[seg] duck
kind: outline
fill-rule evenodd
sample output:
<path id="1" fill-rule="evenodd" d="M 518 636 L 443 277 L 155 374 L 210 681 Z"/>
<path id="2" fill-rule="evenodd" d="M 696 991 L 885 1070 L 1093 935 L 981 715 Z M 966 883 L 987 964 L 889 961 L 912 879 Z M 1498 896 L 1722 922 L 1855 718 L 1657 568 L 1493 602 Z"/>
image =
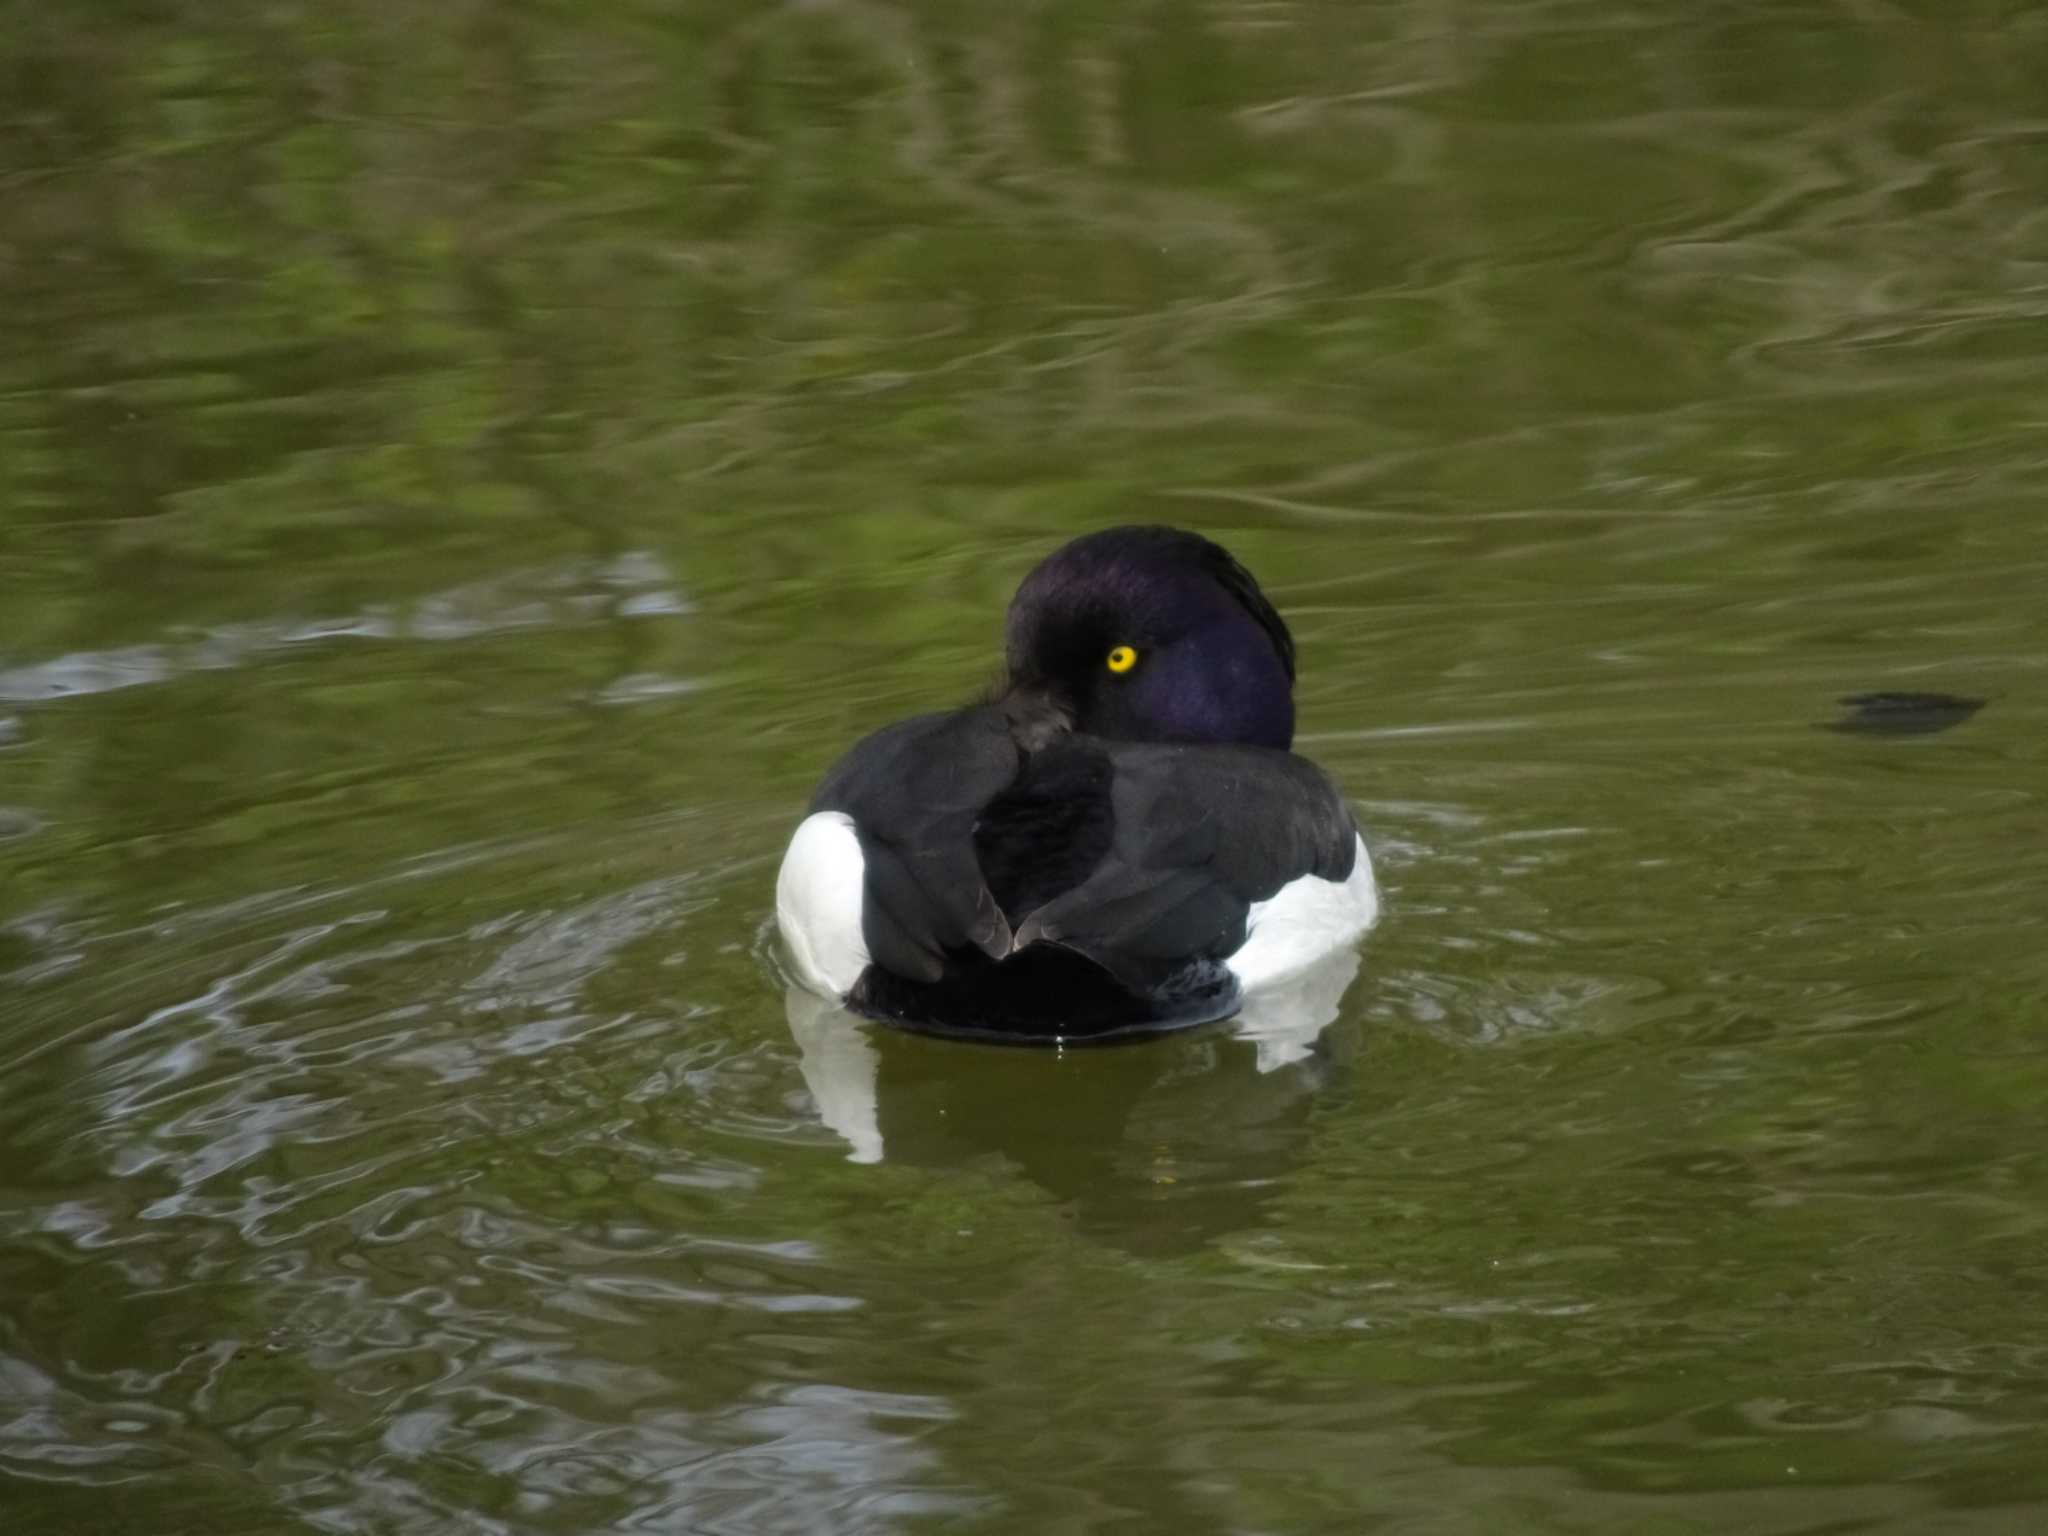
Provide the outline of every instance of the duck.
<path id="1" fill-rule="evenodd" d="M 890 723 L 861 738 L 825 773 L 787 847 L 776 880 L 776 919 L 794 983 L 862 1018 L 924 1034 L 1066 1046 L 1214 1024 L 1356 941 L 1378 918 L 1379 896 L 1369 850 L 1345 798 L 1321 767 L 1293 752 L 1296 649 L 1289 628 L 1249 571 L 1219 543 L 1180 527 L 1130 524 L 1089 533 L 1056 549 L 1026 575 L 1006 610 L 1001 682 L 970 704 Z"/>

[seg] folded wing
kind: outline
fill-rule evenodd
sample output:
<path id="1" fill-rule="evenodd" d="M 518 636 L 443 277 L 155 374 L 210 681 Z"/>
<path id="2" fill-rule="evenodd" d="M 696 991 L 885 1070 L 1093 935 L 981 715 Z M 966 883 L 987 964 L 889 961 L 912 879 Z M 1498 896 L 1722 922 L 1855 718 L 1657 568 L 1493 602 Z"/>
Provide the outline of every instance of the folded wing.
<path id="1" fill-rule="evenodd" d="M 873 965 L 911 982 L 937 983 L 970 949 L 995 962 L 1038 943 L 1080 953 L 1139 995 L 1216 981 L 1223 961 L 1244 944 L 1251 908 L 1305 875 L 1339 882 L 1351 875 L 1357 831 L 1340 794 L 1317 767 L 1289 753 L 1256 747 L 1184 747 L 1067 737 L 1027 756 L 1000 711 L 991 706 L 906 720 L 862 740 L 829 773 L 810 806 L 851 816 L 865 861 L 861 925 Z"/>
<path id="2" fill-rule="evenodd" d="M 1016 778 L 1021 755 L 1004 719 L 991 708 L 910 718 L 858 742 L 827 775 L 809 809 L 842 811 L 852 817 L 865 865 L 862 928 L 873 963 L 898 976 L 936 983 L 945 969 L 947 951 L 971 947 L 997 959 L 1012 949 L 1012 929 L 989 889 L 976 856 L 973 829 L 982 809 Z"/>
<path id="3" fill-rule="evenodd" d="M 1085 954 L 1135 990 L 1157 988 L 1190 963 L 1219 962 L 1243 945 L 1250 908 L 1305 875 L 1342 882 L 1352 871 L 1357 845 L 1356 826 L 1339 793 L 1319 768 L 1289 753 L 1253 747 L 1187 749 L 1168 745 L 1104 743 L 1112 766 L 1110 847 L 1086 878 L 1037 907 L 1015 927 L 1015 946 L 1048 941 Z"/>

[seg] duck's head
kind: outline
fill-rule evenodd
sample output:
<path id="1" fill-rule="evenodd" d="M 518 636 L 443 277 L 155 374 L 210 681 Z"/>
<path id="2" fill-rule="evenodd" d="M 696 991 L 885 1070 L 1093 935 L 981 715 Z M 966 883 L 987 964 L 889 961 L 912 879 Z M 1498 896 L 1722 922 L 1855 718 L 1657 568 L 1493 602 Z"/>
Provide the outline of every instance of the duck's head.
<path id="1" fill-rule="evenodd" d="M 1221 546 L 1193 533 L 1162 525 L 1111 528 L 1073 541 L 1046 558 L 1024 581 L 1008 608 L 1006 654 L 1011 698 L 1046 701 L 1079 731 L 1121 740 L 1244 744 L 1286 749 L 1292 741 L 1294 649 L 1287 627 L 1246 570 Z"/>

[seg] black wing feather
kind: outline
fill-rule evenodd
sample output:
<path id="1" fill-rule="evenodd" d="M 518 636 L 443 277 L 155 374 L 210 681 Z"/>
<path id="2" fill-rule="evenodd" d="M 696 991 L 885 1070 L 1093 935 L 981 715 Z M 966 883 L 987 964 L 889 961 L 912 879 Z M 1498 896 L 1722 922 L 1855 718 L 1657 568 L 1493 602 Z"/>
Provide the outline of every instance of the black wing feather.
<path id="1" fill-rule="evenodd" d="M 1082 955 L 1139 997 L 1170 995 L 1195 981 L 1219 985 L 1219 964 L 1243 943 L 1250 907 L 1304 874 L 1346 879 L 1355 860 L 1356 826 L 1335 788 L 1315 765 L 1286 752 L 1254 747 L 1178 746 L 1066 736 L 1038 753 L 1025 754 L 1000 709 L 983 707 L 904 721 L 861 740 L 826 776 L 810 807 L 851 815 L 865 860 L 863 930 L 874 969 L 917 984 L 1001 988 L 1006 956 L 1045 942 Z"/>
<path id="2" fill-rule="evenodd" d="M 1253 747 L 1188 747 L 1117 743 L 1107 745 L 1114 766 L 1112 848 L 1085 880 L 1037 909 L 1016 928 L 1017 945 L 1047 940 L 1086 954 L 1133 988 L 1156 987 L 1186 962 L 1220 961 L 1243 944 L 1249 908 L 1305 874 L 1338 881 L 1349 877 L 1356 857 L 1356 827 L 1341 797 L 1319 768 L 1289 753 Z"/>
<path id="3" fill-rule="evenodd" d="M 860 740 L 829 772 L 812 799 L 811 811 L 842 811 L 851 817 L 865 858 L 863 932 L 874 964 L 910 979 L 935 983 L 944 971 L 947 951 L 971 946 L 996 957 L 1010 950 L 1011 930 L 988 887 L 974 850 L 974 825 L 983 807 L 1015 779 L 1021 755 L 1002 716 L 993 709 L 981 708 L 905 720 Z"/>

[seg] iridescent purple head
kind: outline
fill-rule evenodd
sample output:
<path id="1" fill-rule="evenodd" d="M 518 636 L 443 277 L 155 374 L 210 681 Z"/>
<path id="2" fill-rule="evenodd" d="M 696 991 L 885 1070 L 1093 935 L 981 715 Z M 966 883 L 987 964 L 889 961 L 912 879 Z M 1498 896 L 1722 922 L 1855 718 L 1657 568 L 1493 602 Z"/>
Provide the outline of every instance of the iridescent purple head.
<path id="1" fill-rule="evenodd" d="M 1248 572 L 1220 546 L 1194 533 L 1163 526 L 1132 526 L 1108 529 L 1071 542 L 1049 556 L 1023 581 L 1007 613 L 1006 648 L 1011 687 L 1048 693 L 1071 718 L 1076 730 L 1114 739 L 1190 743 L 1235 743 L 1287 749 L 1293 733 L 1294 646 L 1286 626 Z"/>

